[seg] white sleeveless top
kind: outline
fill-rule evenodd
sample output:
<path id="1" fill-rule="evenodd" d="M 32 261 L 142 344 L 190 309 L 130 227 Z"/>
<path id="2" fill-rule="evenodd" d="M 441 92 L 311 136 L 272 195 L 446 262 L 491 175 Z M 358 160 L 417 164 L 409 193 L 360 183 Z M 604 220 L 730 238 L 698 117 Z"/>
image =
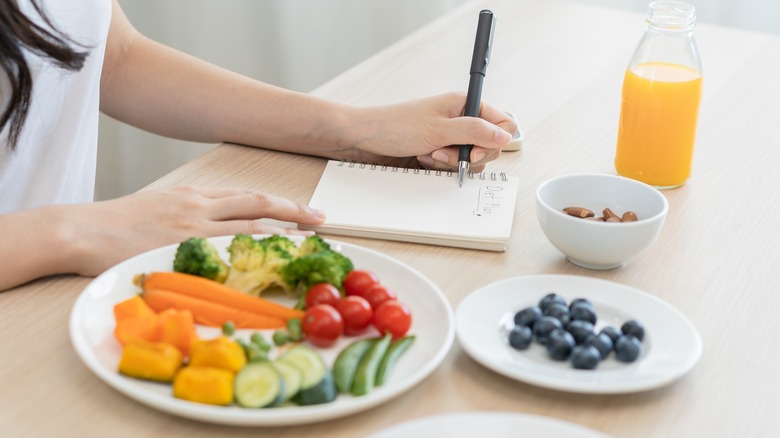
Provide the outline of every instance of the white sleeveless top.
<path id="1" fill-rule="evenodd" d="M 111 0 L 39 0 L 40 5 L 56 28 L 75 41 L 85 45 L 89 55 L 81 71 L 74 72 L 56 67 L 47 60 L 29 52 L 25 52 L 33 79 L 32 99 L 27 117 L 15 149 L 11 150 L 7 145 L 8 125 L 0 134 L 0 214 L 52 204 L 93 202 L 95 180 L 98 132 L 100 80 L 111 14 Z M 33 21 L 45 26 L 29 0 L 18 0 L 19 7 Z M 3 109 L 7 104 L 9 92 L 7 79 L 0 80 L 0 100 Z"/>

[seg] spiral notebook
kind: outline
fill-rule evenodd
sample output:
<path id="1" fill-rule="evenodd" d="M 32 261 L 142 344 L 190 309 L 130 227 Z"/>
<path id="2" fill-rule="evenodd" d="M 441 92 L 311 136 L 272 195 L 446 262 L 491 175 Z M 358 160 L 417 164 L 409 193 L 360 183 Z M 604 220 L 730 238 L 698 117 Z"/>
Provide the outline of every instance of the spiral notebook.
<path id="1" fill-rule="evenodd" d="M 456 172 L 415 169 L 334 161 L 329 161 L 309 203 L 311 207 L 326 211 L 326 221 L 320 226 L 301 226 L 302 229 L 313 230 L 319 233 L 380 239 L 496 251 L 505 251 L 511 234 L 519 182 L 518 178 L 501 173 L 469 174 L 462 187 L 458 187 Z"/>

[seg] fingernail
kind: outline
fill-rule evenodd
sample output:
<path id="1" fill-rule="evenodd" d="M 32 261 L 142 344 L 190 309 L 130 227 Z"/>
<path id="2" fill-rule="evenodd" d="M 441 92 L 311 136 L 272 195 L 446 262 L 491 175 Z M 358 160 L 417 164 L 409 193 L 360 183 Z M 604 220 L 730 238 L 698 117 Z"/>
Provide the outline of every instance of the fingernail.
<path id="1" fill-rule="evenodd" d="M 474 153 L 473 163 L 474 162 L 478 162 L 484 159 L 487 155 L 485 152 L 481 151 Z"/>
<path id="2" fill-rule="evenodd" d="M 417 157 L 418 162 L 424 166 L 427 167 L 432 167 L 433 165 L 433 160 L 430 155 L 421 155 Z"/>
<path id="3" fill-rule="evenodd" d="M 448 155 L 443 152 L 439 150 L 432 152 L 431 158 L 432 156 L 433 160 L 435 160 L 440 162 L 447 163 L 448 161 Z"/>
<path id="4" fill-rule="evenodd" d="M 512 135 L 502 129 L 496 129 L 494 136 L 494 141 L 500 144 L 505 144 L 512 140 Z"/>
<path id="5" fill-rule="evenodd" d="M 326 217 L 326 213 L 322 210 L 310 208 L 311 213 L 313 217 L 317 219 L 323 221 Z"/>

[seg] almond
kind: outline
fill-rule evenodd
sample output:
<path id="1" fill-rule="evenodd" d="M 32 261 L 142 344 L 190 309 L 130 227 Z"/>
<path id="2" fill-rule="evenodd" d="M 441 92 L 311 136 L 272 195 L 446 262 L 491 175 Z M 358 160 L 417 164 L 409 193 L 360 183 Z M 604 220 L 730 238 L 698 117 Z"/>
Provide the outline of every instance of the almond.
<path id="1" fill-rule="evenodd" d="M 567 207 L 563 209 L 566 214 L 577 217 L 581 218 L 594 217 L 595 213 L 592 211 L 585 208 L 579 207 Z"/>
<path id="2" fill-rule="evenodd" d="M 611 210 L 612 209 L 606 208 L 603 211 L 603 215 L 605 218 L 606 219 L 614 218 L 618 218 L 620 217 Z"/>
<path id="3" fill-rule="evenodd" d="M 637 221 L 638 219 L 636 214 L 632 211 L 626 211 L 621 218 L 623 222 L 630 222 Z"/>

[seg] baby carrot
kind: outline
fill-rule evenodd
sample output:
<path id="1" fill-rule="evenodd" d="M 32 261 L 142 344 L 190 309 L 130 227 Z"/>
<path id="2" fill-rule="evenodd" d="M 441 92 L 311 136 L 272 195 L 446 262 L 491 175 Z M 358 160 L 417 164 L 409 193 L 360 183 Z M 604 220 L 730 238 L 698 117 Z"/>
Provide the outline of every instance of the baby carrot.
<path id="1" fill-rule="evenodd" d="M 174 272 L 159 271 L 145 274 L 136 279 L 143 289 L 161 289 L 171 291 L 234 308 L 280 318 L 287 320 L 292 318 L 303 319 L 304 312 L 284 306 L 280 304 L 233 289 L 218 282 L 205 278 L 189 274 Z"/>
<path id="2" fill-rule="evenodd" d="M 214 302 L 167 290 L 147 288 L 142 292 L 142 297 L 150 307 L 158 313 L 171 308 L 179 310 L 189 310 L 192 314 L 195 322 L 205 325 L 220 327 L 227 321 L 232 321 L 236 328 L 269 329 L 285 327 L 285 320 L 281 318 L 239 309 Z"/>

